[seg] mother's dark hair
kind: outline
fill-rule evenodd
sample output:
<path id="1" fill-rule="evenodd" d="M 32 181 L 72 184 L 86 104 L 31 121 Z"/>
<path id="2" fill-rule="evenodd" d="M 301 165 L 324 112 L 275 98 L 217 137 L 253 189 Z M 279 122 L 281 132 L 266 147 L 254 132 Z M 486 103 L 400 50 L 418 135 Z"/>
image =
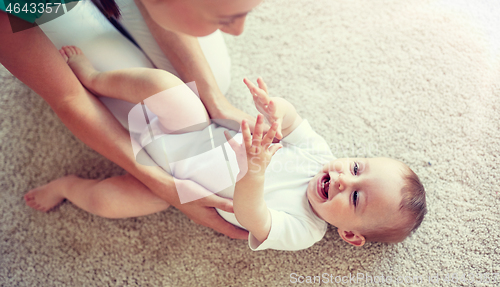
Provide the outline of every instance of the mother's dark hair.
<path id="1" fill-rule="evenodd" d="M 120 16 L 120 11 L 118 6 L 115 1 L 116 0 L 91 0 L 94 4 L 101 12 L 102 14 L 108 18 L 113 18 L 118 19 Z"/>

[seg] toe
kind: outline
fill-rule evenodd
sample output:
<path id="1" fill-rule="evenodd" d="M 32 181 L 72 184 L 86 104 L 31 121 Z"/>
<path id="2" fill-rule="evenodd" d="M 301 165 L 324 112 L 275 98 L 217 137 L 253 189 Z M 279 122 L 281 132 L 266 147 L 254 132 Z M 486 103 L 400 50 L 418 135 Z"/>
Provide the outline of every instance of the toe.
<path id="1" fill-rule="evenodd" d="M 29 193 L 27 193 L 24 197 L 24 198 L 26 202 L 30 202 L 30 201 L 34 200 L 34 198 L 33 194 Z"/>
<path id="2" fill-rule="evenodd" d="M 78 48 L 74 46 L 70 46 L 71 50 L 73 54 L 74 55 L 75 55 L 79 54 L 77 49 Z"/>
<path id="3" fill-rule="evenodd" d="M 68 57 L 65 52 L 64 49 L 60 49 L 59 51 L 63 58 L 66 62 L 68 61 Z"/>
<path id="4" fill-rule="evenodd" d="M 62 48 L 67 56 L 67 57 L 71 57 L 72 55 L 72 51 L 70 46 L 63 46 Z"/>
<path id="5" fill-rule="evenodd" d="M 75 46 L 73 46 L 74 49 L 76 54 L 83 54 L 80 48 L 79 48 Z"/>

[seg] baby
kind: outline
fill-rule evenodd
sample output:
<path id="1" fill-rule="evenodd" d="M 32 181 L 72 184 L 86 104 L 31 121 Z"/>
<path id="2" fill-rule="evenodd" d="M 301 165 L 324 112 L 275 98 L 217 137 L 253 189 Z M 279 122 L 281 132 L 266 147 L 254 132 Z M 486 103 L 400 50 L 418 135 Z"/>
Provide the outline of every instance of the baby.
<path id="1" fill-rule="evenodd" d="M 223 133 L 234 152 L 226 157 L 232 162 L 236 161 L 239 168 L 235 185 L 218 193 L 222 196 L 233 198 L 234 213 L 217 210 L 226 220 L 249 231 L 249 245 L 252 250 L 274 249 L 283 250 L 298 250 L 307 248 L 323 238 L 329 223 L 336 227 L 341 239 L 356 246 L 363 246 L 367 241 L 388 242 L 400 242 L 419 226 L 426 212 L 425 192 L 423 186 L 415 173 L 403 163 L 389 158 L 375 158 L 335 159 L 324 139 L 314 132 L 307 121 L 302 119 L 291 104 L 282 98 L 269 98 L 266 85 L 262 79 L 257 80 L 258 86 L 245 79 L 245 83 L 252 94 L 256 106 L 261 114 L 257 118 L 253 135 L 247 122 L 241 122 L 241 135 L 210 123 L 208 114 L 198 97 L 175 76 L 163 70 L 137 68 L 105 72 L 97 72 L 77 47 L 70 46 L 61 48 L 61 53 L 84 86 L 96 95 L 116 98 L 135 103 L 143 102 L 159 119 L 151 121 L 151 127 L 168 135 L 163 138 L 168 147 L 182 137 L 211 128 Z M 164 210 L 170 206 L 132 176 L 127 175 L 106 179 L 102 181 L 81 179 L 75 176 L 69 176 L 53 181 L 46 185 L 29 191 L 24 197 L 28 205 L 42 211 L 47 211 L 66 199 L 88 212 L 109 218 L 122 218 L 146 215 Z M 194 191 L 209 187 L 214 178 L 203 178 L 202 172 L 196 172 L 196 165 L 179 167 L 172 165 L 166 168 L 173 176 L 181 179 L 175 188 Z M 270 129 L 264 134 L 264 117 L 271 125 Z M 182 98 L 168 93 L 174 89 L 181 91 Z M 145 148 L 155 161 L 160 162 L 153 151 Z M 272 144 L 274 138 L 281 139 L 280 144 Z M 155 96 L 166 92 L 164 97 Z M 181 129 L 188 126 L 193 129 Z"/>

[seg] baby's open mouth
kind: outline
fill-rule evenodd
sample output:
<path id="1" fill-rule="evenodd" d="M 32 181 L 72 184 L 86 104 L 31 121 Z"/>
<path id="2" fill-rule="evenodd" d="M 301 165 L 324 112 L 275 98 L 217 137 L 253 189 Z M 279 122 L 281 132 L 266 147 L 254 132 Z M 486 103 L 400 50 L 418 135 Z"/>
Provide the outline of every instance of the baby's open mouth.
<path id="1" fill-rule="evenodd" d="M 329 174 L 326 174 L 322 177 L 321 182 L 321 190 L 320 194 L 323 198 L 324 199 L 328 199 L 328 192 L 330 184 L 330 178 Z"/>

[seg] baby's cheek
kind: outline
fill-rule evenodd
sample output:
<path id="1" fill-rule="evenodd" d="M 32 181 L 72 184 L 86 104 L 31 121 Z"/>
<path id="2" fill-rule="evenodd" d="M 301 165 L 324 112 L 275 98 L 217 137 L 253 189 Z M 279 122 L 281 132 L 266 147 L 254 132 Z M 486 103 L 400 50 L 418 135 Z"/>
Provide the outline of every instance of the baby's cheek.
<path id="1" fill-rule="evenodd" d="M 347 220 L 349 217 L 349 209 L 345 205 L 338 201 L 332 200 L 332 204 L 330 207 L 331 211 L 335 217 L 339 218 L 340 219 Z"/>

